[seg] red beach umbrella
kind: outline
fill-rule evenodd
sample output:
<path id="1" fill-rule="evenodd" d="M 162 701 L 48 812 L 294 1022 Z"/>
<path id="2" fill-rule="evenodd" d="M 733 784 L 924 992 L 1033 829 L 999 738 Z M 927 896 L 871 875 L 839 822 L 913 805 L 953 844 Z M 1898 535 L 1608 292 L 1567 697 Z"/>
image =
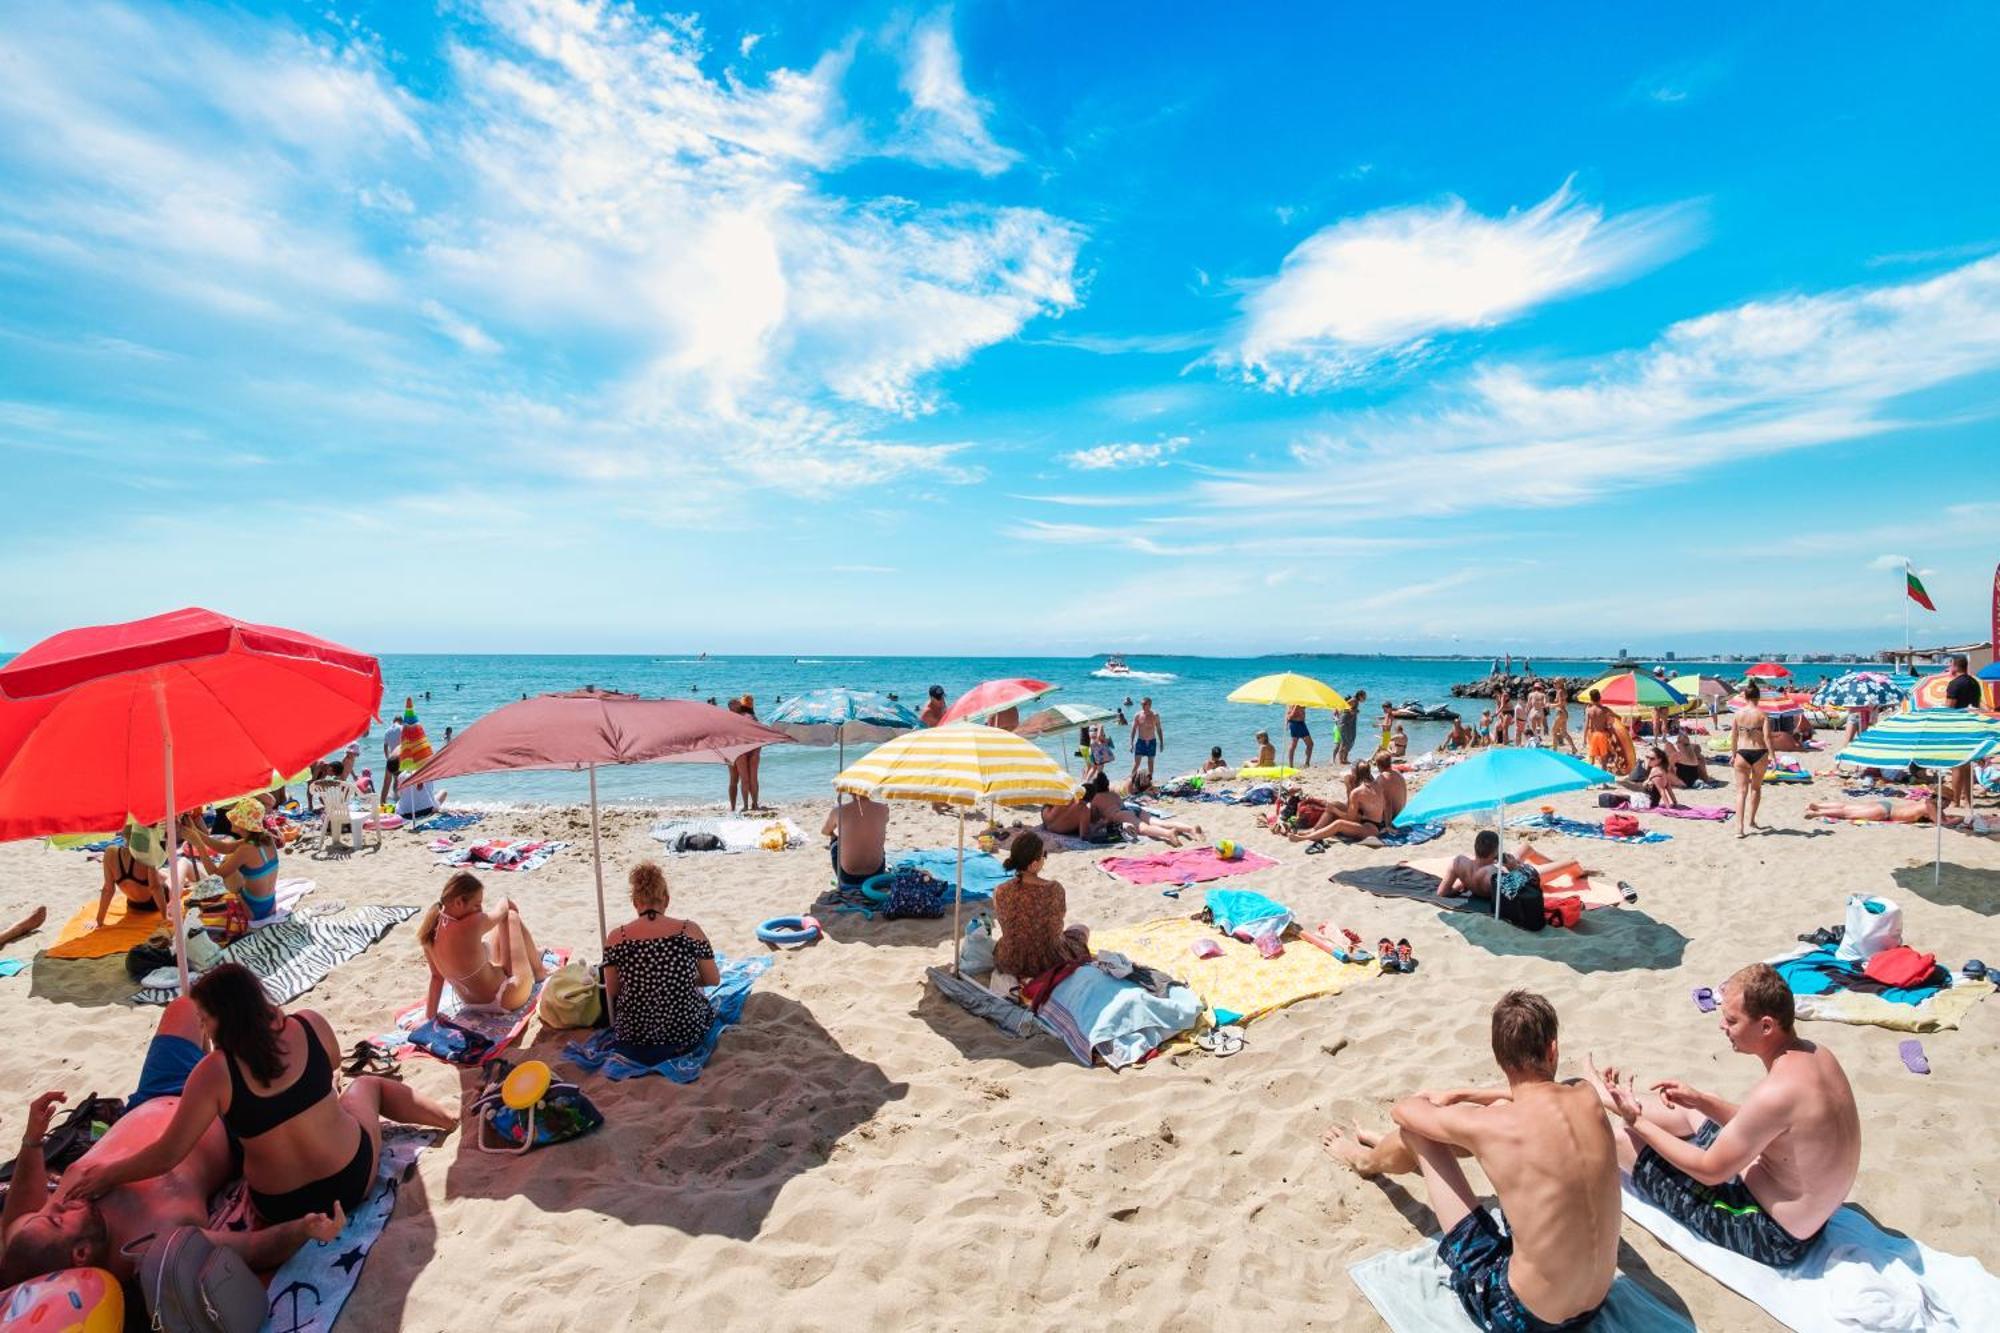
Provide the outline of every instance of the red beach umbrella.
<path id="1" fill-rule="evenodd" d="M 1759 663 L 1745 671 L 1746 678 L 1765 679 L 1789 679 L 1792 674 L 1783 664 L 1768 661 Z"/>
<path id="2" fill-rule="evenodd" d="M 790 737 L 749 717 L 697 701 L 648 698 L 617 692 L 589 689 L 540 695 L 502 707 L 471 724 L 405 781 L 419 784 L 474 773 L 535 769 L 588 770 L 593 848 L 601 939 L 606 929 L 595 769 L 600 766 L 654 763 L 729 762 L 764 745 L 790 743 Z"/>
<path id="3" fill-rule="evenodd" d="M 365 732 L 376 715 L 383 688 L 376 658 L 297 631 L 242 622 L 202 608 L 189 608 L 132 622 L 64 631 L 29 648 L 0 669 L 0 841 L 119 827 L 128 819 L 166 825 L 170 867 L 177 867 L 175 817 L 184 810 L 277 782 Z M 174 871 L 170 904 L 179 936 L 179 885 Z"/>
<path id="4" fill-rule="evenodd" d="M 1057 685 L 1026 678 L 1008 678 L 986 681 L 961 695 L 944 715 L 940 725 L 969 720 L 983 721 L 995 714 L 1042 697 L 1059 689 Z"/>

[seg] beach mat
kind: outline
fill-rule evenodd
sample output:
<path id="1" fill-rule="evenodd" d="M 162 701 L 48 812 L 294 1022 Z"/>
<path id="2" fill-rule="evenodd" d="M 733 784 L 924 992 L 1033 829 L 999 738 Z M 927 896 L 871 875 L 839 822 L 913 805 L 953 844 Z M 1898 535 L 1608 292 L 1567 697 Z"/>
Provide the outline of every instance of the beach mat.
<path id="1" fill-rule="evenodd" d="M 105 926 L 95 927 L 97 895 L 93 894 L 60 929 L 55 943 L 46 952 L 53 959 L 92 959 L 125 953 L 165 927 L 165 912 L 128 912 L 128 900 L 121 894 L 116 895 L 107 913 Z M 292 907 L 316 886 L 312 879 L 281 876 L 274 890 L 276 901 L 272 917 L 251 923 L 254 931 L 287 920 Z"/>
<path id="2" fill-rule="evenodd" d="M 1405 864 L 1392 866 L 1374 866 L 1345 869 L 1330 876 L 1330 881 L 1380 897 L 1408 898 L 1442 910 L 1457 911 L 1490 912 L 1490 906 L 1462 897 L 1445 899 L 1436 896 L 1441 876 L 1413 865 Z"/>
<path id="3" fill-rule="evenodd" d="M 1651 830 L 1628 836 L 1615 836 L 1604 833 L 1601 825 L 1554 815 L 1543 815 L 1539 813 L 1508 819 L 1508 827 L 1524 829 L 1531 832 L 1554 833 L 1583 838 L 1630 844 L 1655 844 L 1671 840 L 1671 835 Z"/>
<path id="4" fill-rule="evenodd" d="M 774 959 L 768 956 L 734 960 L 717 957 L 720 979 L 716 986 L 704 988 L 717 1014 L 701 1045 L 690 1052 L 647 1066 L 612 1049 L 617 1035 L 610 1029 L 600 1030 L 581 1043 L 568 1043 L 564 1048 L 565 1057 L 588 1071 L 601 1072 L 615 1082 L 648 1075 L 659 1075 L 679 1084 L 696 1082 L 715 1050 L 724 1029 L 740 1020 L 744 1005 L 757 979 L 772 966 Z"/>
<path id="5" fill-rule="evenodd" d="M 1348 1266 L 1351 1278 L 1393 1333 L 1476 1333 L 1477 1328 L 1448 1284 L 1447 1271 L 1439 1257 L 1435 1239 L 1403 1252 L 1386 1252 Z M 1592 1333 L 1693 1333 L 1695 1326 L 1622 1273 L 1590 1326 Z"/>
<path id="6" fill-rule="evenodd" d="M 1184 980 L 1214 1013 L 1218 1024 L 1246 1021 L 1306 999 L 1339 994 L 1345 987 L 1376 975 L 1375 967 L 1340 963 L 1295 935 L 1286 940 L 1284 954 L 1270 960 L 1262 957 L 1255 946 L 1221 935 L 1213 926 L 1188 917 L 1170 917 L 1092 932 L 1091 947 L 1099 953 L 1117 952 Z M 1201 959 L 1191 951 L 1196 940 L 1214 940 L 1224 952 L 1216 958 Z"/>
<path id="7" fill-rule="evenodd" d="M 1224 860 L 1212 846 L 1194 845 L 1140 857 L 1110 856 L 1097 863 L 1102 869 L 1116 878 L 1140 885 L 1204 882 L 1222 878 L 1254 873 L 1278 865 L 1274 859 L 1245 849 L 1236 860 Z"/>
<path id="8" fill-rule="evenodd" d="M 529 998 L 516 1009 L 496 1012 L 476 1006 L 471 1013 L 447 981 L 439 1001 L 438 1016 L 487 1039 L 492 1045 L 477 1059 L 466 1064 L 485 1064 L 499 1057 L 524 1034 L 546 981 L 536 983 Z M 391 1050 L 401 1059 L 416 1055 L 456 1064 L 411 1041 L 411 1034 L 426 1022 L 421 1001 L 400 1012 L 391 1031 L 376 1039 L 377 1044 Z M 566 949 L 543 949 L 542 960 L 549 973 L 566 964 L 571 952 Z"/>
<path id="9" fill-rule="evenodd" d="M 1799 1265 L 1782 1269 L 1769 1267 L 1702 1239 L 1649 1202 L 1635 1195 L 1628 1180 L 1621 1195 L 1625 1214 L 1690 1263 L 1755 1304 L 1779 1322 L 1801 1333 L 1838 1329 L 1896 1329 L 1901 1333 L 1992 1328 L 2000 1308 L 2000 1281 L 1972 1258 L 1937 1252 L 1909 1238 L 1881 1229 L 1850 1204 L 1831 1217 L 1822 1236 Z"/>
<path id="10" fill-rule="evenodd" d="M 268 1314 L 262 1333 L 330 1333 L 359 1281 L 366 1261 L 393 1215 L 402 1184 L 420 1156 L 436 1139 L 435 1131 L 385 1123 L 375 1189 L 351 1215 L 341 1233 L 330 1242 L 308 1242 L 275 1271 L 267 1284 Z"/>
<path id="11" fill-rule="evenodd" d="M 1715 822 L 1724 822 L 1734 817 L 1734 811 L 1728 807 L 1691 805 L 1648 807 L 1635 805 L 1626 808 L 1626 812 L 1641 815 L 1650 815 L 1687 820 Z"/>
<path id="12" fill-rule="evenodd" d="M 1767 960 L 1780 974 L 1793 992 L 1797 1019 L 1875 1026 L 1906 1032 L 1930 1032 L 1957 1028 L 1971 1008 L 1993 992 L 1992 982 L 1955 976 L 1942 967 L 1934 969 L 1932 983 L 1883 991 L 1848 989 L 1836 979 L 1860 973 L 1860 965 L 1840 960 L 1833 946 L 1806 946 Z"/>
<path id="13" fill-rule="evenodd" d="M 396 924 L 419 914 L 417 907 L 367 905 L 348 908 L 335 916 L 295 917 L 276 925 L 257 930 L 224 947 L 220 961 L 241 963 L 258 975 L 271 1002 L 282 1005 L 313 988 L 339 965 L 365 951 Z M 167 1005 L 177 994 L 177 987 L 142 988 L 133 998 L 137 1004 Z"/>
<path id="14" fill-rule="evenodd" d="M 570 845 L 567 841 L 544 841 L 528 839 L 491 839 L 466 846 L 452 847 L 439 856 L 435 864 L 442 867 L 504 872 L 526 872 L 536 870 Z M 516 859 L 496 861 L 489 859 L 495 849 L 502 852 L 532 844 L 535 848 Z"/>

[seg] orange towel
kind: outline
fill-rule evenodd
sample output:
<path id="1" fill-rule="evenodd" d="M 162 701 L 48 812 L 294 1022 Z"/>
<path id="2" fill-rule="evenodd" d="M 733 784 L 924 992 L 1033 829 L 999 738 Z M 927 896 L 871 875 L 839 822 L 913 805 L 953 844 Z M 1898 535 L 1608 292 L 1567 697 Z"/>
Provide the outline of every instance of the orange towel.
<path id="1" fill-rule="evenodd" d="M 54 944 L 46 952 L 47 957 L 57 959 L 87 959 L 105 957 L 126 952 L 164 926 L 164 914 L 160 912 L 128 912 L 126 899 L 120 894 L 115 896 L 102 928 L 95 927 L 96 895 L 84 903 L 61 929 Z"/>

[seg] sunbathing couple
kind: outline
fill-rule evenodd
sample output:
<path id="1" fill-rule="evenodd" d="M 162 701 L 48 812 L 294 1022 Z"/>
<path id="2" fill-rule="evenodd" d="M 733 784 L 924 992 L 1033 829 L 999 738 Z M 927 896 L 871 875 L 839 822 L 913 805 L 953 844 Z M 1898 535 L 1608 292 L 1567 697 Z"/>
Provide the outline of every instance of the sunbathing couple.
<path id="1" fill-rule="evenodd" d="M 1106 841 L 1113 830 L 1122 831 L 1128 839 L 1150 838 L 1177 848 L 1206 836 L 1200 825 L 1169 819 L 1130 806 L 1113 790 L 1106 775 L 1100 773 L 1084 784 L 1081 794 L 1070 802 L 1042 806 L 1042 826 L 1048 831 L 1095 842 Z M 1128 791 L 1135 797 L 1151 789 L 1151 783 L 1141 774 L 1135 774 Z"/>
<path id="2" fill-rule="evenodd" d="M 1308 823 L 1303 817 L 1296 828 L 1286 836 L 1293 842 L 1318 843 L 1328 839 L 1359 841 L 1375 838 L 1391 828 L 1408 801 L 1409 790 L 1406 779 L 1395 769 L 1392 756 L 1387 753 L 1357 763 L 1347 776 L 1344 799 L 1325 801 L 1318 818 Z"/>
<path id="3" fill-rule="evenodd" d="M 1641 1097 L 1615 1068 L 1591 1069 L 1588 1083 L 1558 1082 L 1558 1023 L 1554 1008 L 1539 995 L 1512 990 L 1492 1010 L 1492 1048 L 1508 1087 L 1419 1093 L 1396 1104 L 1387 1133 L 1328 1131 L 1325 1148 L 1362 1176 L 1420 1173 L 1442 1234 L 1438 1249 L 1460 1303 L 1478 1328 L 1520 1333 L 1582 1328 L 1593 1319 L 1615 1280 L 1620 1228 L 1620 1171 L 1629 1176 L 1631 1189 L 1706 1241 L 1776 1268 L 1802 1260 L 1845 1199 L 1859 1169 L 1860 1125 L 1850 1085 L 1831 1052 L 1795 1035 L 1792 993 L 1772 967 L 1758 963 L 1729 978 L 1719 1010 L 1732 1049 L 1758 1057 L 1767 1072 L 1740 1106 L 1671 1079 Z M 1504 1233 L 1480 1203 L 1459 1162 L 1474 1157 L 1494 1189 L 1506 1227 Z"/>
<path id="4" fill-rule="evenodd" d="M 147 1243 L 181 1226 L 211 1227 L 210 1200 L 240 1174 L 256 1216 L 248 1231 L 207 1230 L 212 1242 L 238 1251 L 255 1270 L 274 1269 L 308 1239 L 330 1241 L 374 1187 L 384 1118 L 448 1130 L 456 1125 L 454 1113 L 402 1084 L 370 1076 L 353 1079 L 343 1094 L 334 1089 L 338 1044 L 326 1020 L 311 1010 L 289 1016 L 267 1000 L 257 975 L 235 963 L 213 968 L 165 1009 L 123 1116 L 65 1174 L 57 1193 L 48 1193 L 41 1141 L 61 1092 L 46 1092 L 34 1100 L 1 1225 L 0 1288 L 64 1268 L 100 1266 L 129 1283 Z"/>

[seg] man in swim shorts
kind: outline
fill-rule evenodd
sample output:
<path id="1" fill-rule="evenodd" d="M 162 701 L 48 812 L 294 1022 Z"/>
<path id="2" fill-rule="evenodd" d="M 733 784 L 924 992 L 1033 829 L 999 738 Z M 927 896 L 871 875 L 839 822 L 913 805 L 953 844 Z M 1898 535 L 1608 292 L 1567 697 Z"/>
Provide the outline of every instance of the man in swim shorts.
<path id="1" fill-rule="evenodd" d="M 1519 868 L 1523 863 L 1510 854 L 1502 856 L 1500 837 L 1498 831 L 1487 829 L 1476 833 L 1472 857 L 1457 856 L 1440 881 L 1437 895 L 1442 898 L 1464 897 L 1491 900 L 1493 896 L 1494 880 L 1498 870 Z"/>
<path id="2" fill-rule="evenodd" d="M 830 851 L 836 876 L 843 887 L 855 886 L 885 870 L 885 851 L 888 808 L 885 803 L 873 800 L 864 794 L 856 794 L 839 801 L 826 819 L 821 832 L 831 838 Z"/>
<path id="3" fill-rule="evenodd" d="M 1164 743 L 1163 725 L 1158 713 L 1154 711 L 1151 697 L 1143 697 L 1131 724 L 1130 741 L 1133 761 L 1132 774 L 1135 778 L 1140 770 L 1140 760 L 1145 760 L 1145 774 L 1150 781 L 1154 776 L 1154 761 Z"/>
<path id="4" fill-rule="evenodd" d="M 1305 707 L 1295 704 L 1288 707 L 1286 714 L 1286 722 L 1289 739 L 1286 762 L 1289 767 L 1300 767 L 1296 759 L 1299 743 L 1303 741 L 1305 748 L 1305 767 L 1311 766 L 1314 741 L 1305 719 Z"/>
<path id="5" fill-rule="evenodd" d="M 43 1092 L 30 1106 L 26 1132 L 0 1224 L 0 1288 L 68 1267 L 105 1267 L 123 1282 L 133 1281 L 140 1258 L 151 1239 L 183 1226 L 201 1227 L 212 1242 L 238 1251 L 255 1270 L 273 1270 L 309 1239 L 327 1241 L 338 1235 L 346 1219 L 337 1204 L 333 1215 L 311 1214 L 286 1223 L 249 1231 L 210 1229 L 209 1200 L 240 1173 L 240 1156 L 220 1121 L 213 1121 L 184 1160 L 162 1175 L 117 1186 L 94 1202 L 48 1192 L 41 1140 L 62 1092 Z M 193 1001 L 181 997 L 168 1004 L 144 1058 L 138 1082 L 123 1115 L 78 1162 L 117 1162 L 130 1157 L 163 1137 L 172 1121 L 189 1075 L 204 1054 L 203 1033 Z"/>
<path id="6" fill-rule="evenodd" d="M 1601 768 L 1606 767 L 1610 760 L 1614 744 L 1611 712 L 1600 701 L 1599 692 L 1593 689 L 1585 693 L 1586 712 L 1584 722 L 1587 762 Z"/>
<path id="7" fill-rule="evenodd" d="M 1429 1205 L 1443 1231 L 1438 1247 L 1452 1289 L 1474 1326 L 1499 1333 L 1553 1333 L 1589 1325 L 1615 1280 L 1621 1214 L 1615 1143 L 1589 1087 L 1556 1082 L 1558 1017 L 1546 998 L 1517 989 L 1504 995 L 1491 1012 L 1491 1046 L 1508 1085 L 1504 1088 L 1420 1092 L 1397 1103 L 1391 1112 L 1396 1128 L 1382 1135 L 1334 1128 L 1324 1137 L 1326 1151 L 1364 1177 L 1421 1173 Z M 1468 1155 L 1478 1162 L 1499 1198 L 1501 1220 L 1487 1213 L 1459 1161 Z"/>
<path id="8" fill-rule="evenodd" d="M 1590 1069 L 1604 1105 L 1619 1118 L 1618 1155 L 1635 1191 L 1704 1239 L 1763 1264 L 1786 1268 L 1803 1260 L 1853 1186 L 1860 1161 L 1861 1127 L 1850 1084 L 1832 1051 L 1796 1036 L 1793 994 L 1775 968 L 1760 962 L 1739 971 L 1724 984 L 1719 1012 L 1722 1029 L 1733 1050 L 1759 1058 L 1767 1073 L 1739 1106 L 1674 1079 L 1656 1083 L 1652 1095 L 1638 1095 L 1616 1068 Z"/>

